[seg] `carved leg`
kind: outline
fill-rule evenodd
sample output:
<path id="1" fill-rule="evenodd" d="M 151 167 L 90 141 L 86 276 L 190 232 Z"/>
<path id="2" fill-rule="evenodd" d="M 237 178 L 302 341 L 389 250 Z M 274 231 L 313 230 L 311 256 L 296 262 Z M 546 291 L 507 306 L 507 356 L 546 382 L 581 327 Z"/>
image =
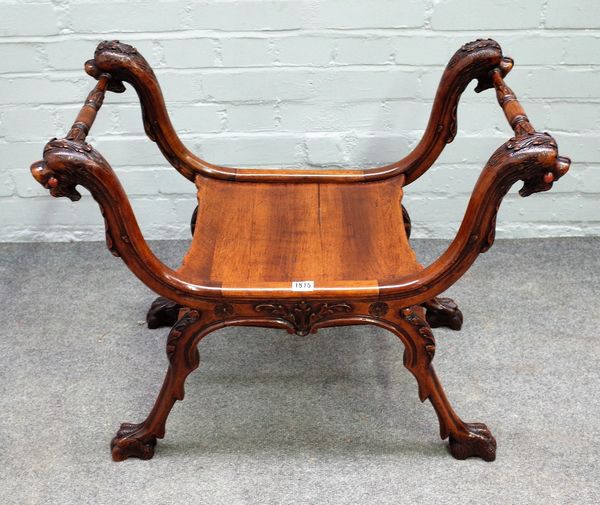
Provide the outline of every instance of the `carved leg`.
<path id="1" fill-rule="evenodd" d="M 435 341 L 430 328 L 426 322 L 418 313 L 419 309 L 415 307 L 402 310 L 399 321 L 398 333 L 405 345 L 404 365 L 417 379 L 419 390 L 419 396 L 422 402 L 428 398 L 432 404 L 438 417 L 440 426 L 440 435 L 442 439 L 449 438 L 449 448 L 452 455 L 457 459 L 462 460 L 472 456 L 479 457 L 486 461 L 494 461 L 496 451 L 496 441 L 486 426 L 480 423 L 464 423 L 454 411 L 444 392 L 431 363 L 435 350 Z"/>
<path id="2" fill-rule="evenodd" d="M 123 423 L 116 435 L 111 442 L 112 457 L 114 461 L 122 461 L 130 457 L 149 459 L 153 456 L 157 438 L 163 438 L 165 433 L 165 424 L 168 416 L 176 400 L 182 400 L 184 396 L 184 382 L 188 375 L 199 366 L 199 354 L 196 346 L 200 339 L 216 327 L 210 324 L 213 320 L 207 317 L 205 321 L 197 310 L 190 310 L 176 323 L 169 334 L 166 348 L 170 363 L 160 392 L 154 406 L 145 421 L 139 424 Z"/>
<path id="3" fill-rule="evenodd" d="M 177 321 L 181 305 L 171 301 L 163 297 L 157 297 L 152 303 L 150 308 L 147 313 L 146 318 L 148 329 L 155 329 L 161 327 L 166 327 L 173 326 Z"/>
<path id="4" fill-rule="evenodd" d="M 446 327 L 456 331 L 461 329 L 463 321 L 463 316 L 456 303 L 451 298 L 441 298 L 437 297 L 422 304 L 422 305 L 426 310 L 426 320 L 432 328 L 442 327 Z"/>

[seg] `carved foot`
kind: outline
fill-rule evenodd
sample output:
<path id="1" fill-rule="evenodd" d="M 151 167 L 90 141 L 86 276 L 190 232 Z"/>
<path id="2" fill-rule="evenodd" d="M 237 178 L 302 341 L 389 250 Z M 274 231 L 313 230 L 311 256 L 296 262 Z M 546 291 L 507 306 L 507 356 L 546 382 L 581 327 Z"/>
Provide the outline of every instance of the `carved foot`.
<path id="1" fill-rule="evenodd" d="M 163 297 L 158 297 L 153 302 L 147 313 L 146 318 L 147 324 L 149 329 L 155 329 L 161 327 L 171 327 L 177 322 L 179 313 L 181 306 L 174 302 Z"/>
<path id="2" fill-rule="evenodd" d="M 123 423 L 116 435 L 111 442 L 112 460 L 118 462 L 133 457 L 144 460 L 148 460 L 152 458 L 154 454 L 154 448 L 156 444 L 156 437 L 146 432 L 144 427 L 144 423 L 139 424 Z"/>
<path id="3" fill-rule="evenodd" d="M 426 320 L 432 328 L 442 327 L 446 327 L 456 331 L 461 329 L 463 321 L 463 315 L 454 301 L 449 298 L 435 298 L 422 304 L 426 309 Z"/>
<path id="4" fill-rule="evenodd" d="M 465 432 L 454 436 L 450 434 L 449 441 L 449 448 L 453 457 L 459 460 L 463 460 L 470 457 L 478 457 L 486 461 L 490 462 L 495 460 L 497 443 L 495 439 L 485 424 L 479 423 L 464 423 Z"/>

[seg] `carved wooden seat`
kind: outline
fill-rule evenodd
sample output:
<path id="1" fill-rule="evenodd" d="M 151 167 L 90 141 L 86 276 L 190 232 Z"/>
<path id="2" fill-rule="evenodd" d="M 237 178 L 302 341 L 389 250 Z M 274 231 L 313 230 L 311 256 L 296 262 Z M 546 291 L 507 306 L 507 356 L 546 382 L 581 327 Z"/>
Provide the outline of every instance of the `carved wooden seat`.
<path id="1" fill-rule="evenodd" d="M 182 277 L 195 284 L 220 286 L 225 297 L 236 296 L 277 288 L 283 295 L 294 296 L 291 281 L 312 280 L 317 290 L 327 291 L 329 296 L 342 296 L 350 290 L 376 290 L 379 284 L 391 282 L 421 269 L 406 237 L 400 203 L 404 176 L 366 184 L 357 182 L 341 184 L 305 182 L 295 184 L 250 182 L 244 183 L 197 176 L 199 208 L 192 245 L 179 272 Z"/>
<path id="2" fill-rule="evenodd" d="M 448 401 L 431 363 L 436 347 L 430 327 L 443 326 L 460 329 L 463 316 L 452 300 L 437 297 L 462 276 L 480 253 L 488 250 L 494 239 L 496 215 L 502 199 L 514 182 L 523 181 L 522 196 L 548 190 L 569 169 L 570 159 L 558 155 L 556 143 L 548 134 L 535 131 L 512 91 L 503 82 L 513 63 L 493 40 L 479 40 L 460 47 L 444 71 L 425 134 L 413 151 L 397 163 L 366 170 L 331 170 L 327 171 L 238 169 L 210 164 L 189 152 L 177 136 L 169 120 L 159 85 L 149 65 L 133 47 L 115 41 L 101 43 L 85 70 L 98 81 L 65 139 L 52 139 L 45 147 L 43 160 L 32 164 L 32 175 L 55 196 L 78 200 L 77 184 L 87 188 L 99 204 L 106 223 L 107 245 L 146 285 L 162 296 L 154 302 L 147 317 L 150 328 L 173 323 L 167 342 L 169 365 L 163 386 L 149 416 L 141 424 L 123 424 L 111 444 L 113 460 L 131 457 L 152 458 L 157 438 L 164 437 L 166 419 L 176 400 L 182 400 L 185 377 L 200 364 L 196 345 L 207 334 L 222 327 L 250 325 L 280 328 L 303 335 L 327 326 L 375 324 L 396 334 L 404 344 L 404 364 L 417 380 L 420 400 L 429 399 L 437 412 L 442 440 L 449 437 L 451 454 L 460 460 L 475 455 L 491 462 L 495 457 L 496 441 L 484 424 L 462 422 Z M 123 81 L 130 83 L 139 94 L 146 132 L 176 169 L 198 187 L 198 208 L 193 219 L 194 238 L 180 268 L 174 271 L 160 262 L 145 243 L 124 191 L 108 162 L 85 140 L 107 91 L 123 92 Z M 403 189 L 426 171 L 456 134 L 456 114 L 459 97 L 472 79 L 478 79 L 477 92 L 492 87 L 515 135 L 493 152 L 475 187 L 459 232 L 446 251 L 428 267 L 420 266 L 409 244 L 410 220 L 401 203 Z"/>

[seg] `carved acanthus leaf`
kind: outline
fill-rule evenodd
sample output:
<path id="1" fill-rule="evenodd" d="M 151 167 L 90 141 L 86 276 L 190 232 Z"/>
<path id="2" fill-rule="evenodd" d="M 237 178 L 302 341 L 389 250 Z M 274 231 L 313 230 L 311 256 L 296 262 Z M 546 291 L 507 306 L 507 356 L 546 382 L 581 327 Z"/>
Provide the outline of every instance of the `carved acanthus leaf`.
<path id="1" fill-rule="evenodd" d="M 463 45 L 460 49 L 460 51 L 467 53 L 477 50 L 491 48 L 500 50 L 501 48 L 499 44 L 494 40 L 489 38 L 487 39 L 477 39 L 474 41 L 469 42 Z"/>
<path id="2" fill-rule="evenodd" d="M 200 312 L 192 309 L 183 315 L 172 328 L 167 339 L 166 350 L 169 361 L 172 362 L 174 358 L 177 345 L 185 329 L 191 324 L 200 318 Z"/>
<path id="3" fill-rule="evenodd" d="M 351 305 L 347 303 L 310 303 L 305 301 L 301 301 L 292 304 L 272 303 L 261 303 L 254 306 L 254 311 L 268 313 L 269 315 L 283 319 L 287 321 L 294 327 L 296 334 L 303 336 L 307 335 L 315 324 L 322 321 L 332 315 L 342 313 L 350 313 L 353 309 Z"/>
<path id="4" fill-rule="evenodd" d="M 506 143 L 506 147 L 509 151 L 516 152 L 526 148 L 545 145 L 550 147 L 557 148 L 557 145 L 554 139 L 548 134 L 544 132 L 537 132 L 512 138 Z"/>
<path id="5" fill-rule="evenodd" d="M 469 42 L 465 44 L 456 52 L 448 63 L 447 68 L 451 68 L 455 65 L 466 55 L 475 51 L 489 49 L 493 49 L 501 51 L 501 47 L 495 40 L 491 39 L 477 39 L 477 40 Z"/>
<path id="6" fill-rule="evenodd" d="M 85 142 L 76 142 L 66 138 L 58 139 L 54 138 L 49 141 L 45 146 L 43 152 L 45 154 L 54 150 L 61 149 L 69 150 L 88 155 L 92 153 L 93 149 L 91 145 Z"/>
<path id="7" fill-rule="evenodd" d="M 426 321 L 417 314 L 413 308 L 406 308 L 401 310 L 400 316 L 416 328 L 425 345 L 425 350 L 430 362 L 433 358 L 435 353 L 435 340 L 430 327 Z"/>
<path id="8" fill-rule="evenodd" d="M 120 42 L 119 40 L 114 40 L 110 41 L 107 40 L 100 42 L 96 49 L 95 54 L 96 55 L 105 50 L 109 50 L 115 52 L 131 55 L 137 55 L 139 54 L 136 48 L 128 44 Z"/>

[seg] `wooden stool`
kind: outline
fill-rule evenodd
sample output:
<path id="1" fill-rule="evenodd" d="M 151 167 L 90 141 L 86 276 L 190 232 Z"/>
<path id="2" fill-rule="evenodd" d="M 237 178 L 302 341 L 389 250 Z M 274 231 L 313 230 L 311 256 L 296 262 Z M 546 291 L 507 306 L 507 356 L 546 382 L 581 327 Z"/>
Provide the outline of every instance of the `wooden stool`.
<path id="1" fill-rule="evenodd" d="M 459 330 L 463 317 L 453 300 L 437 297 L 463 275 L 481 252 L 488 251 L 494 240 L 496 215 L 502 199 L 514 182 L 523 181 L 521 196 L 548 190 L 569 169 L 570 159 L 558 155 L 557 145 L 549 134 L 536 132 L 516 98 L 503 79 L 514 65 L 494 40 L 477 40 L 458 49 L 443 74 L 424 136 L 415 149 L 402 160 L 386 166 L 364 170 L 291 170 L 237 169 L 209 164 L 187 150 L 171 125 L 157 79 L 145 59 L 133 47 L 116 41 L 101 43 L 85 70 L 98 81 L 65 139 L 53 139 L 45 146 L 43 160 L 32 164 L 32 175 L 55 196 L 79 200 L 76 184 L 86 187 L 96 200 L 105 219 L 108 250 L 121 257 L 136 276 L 159 295 L 147 315 L 150 328 L 173 323 L 166 346 L 170 364 L 161 391 L 149 416 L 141 424 L 123 424 L 110 445 L 115 462 L 131 457 L 152 458 L 157 438 L 164 437 L 166 420 L 175 401 L 183 399 L 185 377 L 199 365 L 198 342 L 210 332 L 228 326 L 258 326 L 280 328 L 302 336 L 330 326 L 374 324 L 395 333 L 404 344 L 404 365 L 416 377 L 420 401 L 429 399 L 438 414 L 442 439 L 449 438 L 450 451 L 456 459 L 478 456 L 489 462 L 495 459 L 496 442 L 485 424 L 463 422 L 451 407 L 431 364 L 436 347 L 431 327 L 446 326 Z M 140 99 L 146 133 L 179 172 L 198 186 L 198 207 L 193 218 L 193 240 L 180 268 L 172 271 L 154 255 L 143 238 L 126 195 L 109 163 L 85 140 L 107 91 L 124 92 L 123 81 L 132 84 Z M 477 182 L 458 233 L 446 251 L 426 269 L 418 263 L 409 243 L 410 219 L 401 204 L 403 189 L 428 169 L 457 132 L 457 105 L 462 92 L 473 79 L 478 79 L 477 92 L 495 87 L 497 98 L 515 135 L 493 153 Z"/>

